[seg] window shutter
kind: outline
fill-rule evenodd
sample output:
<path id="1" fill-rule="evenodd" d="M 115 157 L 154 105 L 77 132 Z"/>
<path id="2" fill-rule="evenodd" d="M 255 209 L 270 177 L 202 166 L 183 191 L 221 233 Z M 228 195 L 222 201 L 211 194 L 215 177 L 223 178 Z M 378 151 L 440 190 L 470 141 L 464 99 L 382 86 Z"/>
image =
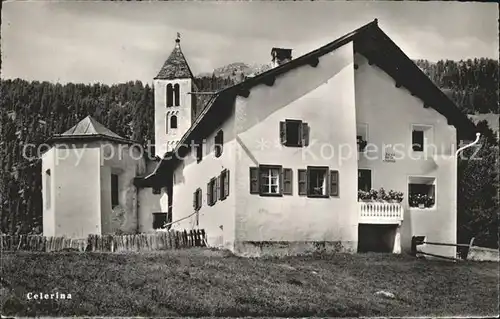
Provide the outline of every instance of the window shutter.
<path id="1" fill-rule="evenodd" d="M 286 122 L 282 121 L 280 123 L 280 140 L 281 144 L 285 145 L 286 143 Z"/>
<path id="2" fill-rule="evenodd" d="M 280 170 L 279 171 L 279 193 L 282 194 L 283 194 L 284 188 L 284 170 L 282 169 Z"/>
<path id="3" fill-rule="evenodd" d="M 308 124 L 303 122 L 302 124 L 301 122 L 301 142 L 302 142 L 301 146 L 308 146 L 309 144 L 309 128 Z"/>
<path id="4" fill-rule="evenodd" d="M 259 168 L 257 167 L 250 167 L 250 193 L 253 194 L 259 194 Z"/>
<path id="5" fill-rule="evenodd" d="M 269 183 L 268 182 L 268 178 L 271 173 L 269 169 L 259 169 L 259 192 L 262 193 L 266 193 L 270 190 L 266 189 L 265 188 L 265 184 Z M 281 176 L 277 177 L 281 179 Z"/>
<path id="6" fill-rule="evenodd" d="M 338 171 L 330 171 L 330 196 L 339 196 L 339 176 Z"/>
<path id="7" fill-rule="evenodd" d="M 198 209 L 197 201 L 198 197 L 197 194 L 198 196 L 198 191 L 195 191 L 193 194 L 193 207 L 195 210 Z"/>
<path id="8" fill-rule="evenodd" d="M 283 186 L 284 184 L 283 190 L 283 194 L 286 195 L 293 195 L 293 170 L 288 168 L 284 168 L 286 169 L 283 169 Z"/>
<path id="9" fill-rule="evenodd" d="M 298 172 L 298 189 L 299 195 L 307 195 L 307 170 L 305 169 L 299 169 Z"/>
<path id="10" fill-rule="evenodd" d="M 216 182 L 216 193 L 214 197 L 214 203 L 218 200 L 216 199 L 221 199 L 222 197 L 220 186 L 221 186 L 221 175 L 219 175 L 214 182 L 215 184 Z"/>
<path id="11" fill-rule="evenodd" d="M 209 181 L 207 184 L 207 204 L 210 206 L 212 206 L 212 202 L 211 197 L 212 199 L 211 183 Z"/>
<path id="12" fill-rule="evenodd" d="M 198 190 L 198 208 L 201 208 L 202 204 L 202 191 L 200 187 Z"/>
<path id="13" fill-rule="evenodd" d="M 230 175 L 229 174 L 229 170 L 225 172 L 226 176 L 224 182 L 224 198 L 228 197 L 229 195 L 229 179 Z"/>

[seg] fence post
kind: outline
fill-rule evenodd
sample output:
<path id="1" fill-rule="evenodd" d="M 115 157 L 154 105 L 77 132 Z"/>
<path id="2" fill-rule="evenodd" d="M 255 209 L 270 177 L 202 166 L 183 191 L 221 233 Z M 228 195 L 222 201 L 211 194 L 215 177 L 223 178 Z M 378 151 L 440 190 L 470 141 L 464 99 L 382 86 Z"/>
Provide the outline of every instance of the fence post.
<path id="1" fill-rule="evenodd" d="M 464 260 L 467 260 L 471 247 L 472 248 L 474 240 L 475 240 L 475 237 L 472 237 L 470 241 L 469 246 L 467 249 L 466 253 L 464 257 Z"/>
<path id="2" fill-rule="evenodd" d="M 182 233 L 182 242 L 181 246 L 184 247 L 188 246 L 187 245 L 188 237 L 187 231 L 185 229 Z"/>
<path id="3" fill-rule="evenodd" d="M 195 238 L 195 245 L 196 247 L 200 247 L 201 246 L 200 237 L 199 230 L 195 230 L 195 234 L 194 232 Z"/>
<path id="4" fill-rule="evenodd" d="M 411 245 L 411 249 L 410 253 L 412 256 L 416 256 L 417 254 L 417 246 L 423 244 L 425 241 L 425 236 L 412 236 Z"/>
<path id="5" fill-rule="evenodd" d="M 205 241 L 206 240 L 205 233 L 204 229 L 201 229 L 200 232 L 201 233 L 202 247 L 205 247 L 206 246 Z"/>

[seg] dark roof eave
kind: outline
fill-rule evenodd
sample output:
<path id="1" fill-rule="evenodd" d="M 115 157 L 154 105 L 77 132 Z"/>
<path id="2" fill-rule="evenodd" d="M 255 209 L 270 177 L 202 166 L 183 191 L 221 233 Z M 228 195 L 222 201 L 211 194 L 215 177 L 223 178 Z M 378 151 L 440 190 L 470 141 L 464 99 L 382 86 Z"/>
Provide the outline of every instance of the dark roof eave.
<path id="1" fill-rule="evenodd" d="M 191 76 L 179 76 L 177 77 L 161 76 L 158 75 L 152 79 L 155 80 L 167 80 L 184 79 L 193 79 L 195 78 L 191 73 Z"/>
<path id="2" fill-rule="evenodd" d="M 47 144 L 50 144 L 58 142 L 73 141 L 94 141 L 105 140 L 120 143 L 133 145 L 134 144 L 138 144 L 138 142 L 132 140 L 121 138 L 117 138 L 105 135 L 98 134 L 88 135 L 65 135 L 59 134 L 53 136 L 46 141 Z"/>

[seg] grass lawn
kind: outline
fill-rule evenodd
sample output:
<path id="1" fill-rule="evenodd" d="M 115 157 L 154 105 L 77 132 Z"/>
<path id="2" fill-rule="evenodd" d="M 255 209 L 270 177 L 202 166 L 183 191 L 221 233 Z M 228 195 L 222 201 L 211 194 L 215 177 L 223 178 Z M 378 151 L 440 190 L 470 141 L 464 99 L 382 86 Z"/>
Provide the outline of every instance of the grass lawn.
<path id="1" fill-rule="evenodd" d="M 325 316 L 417 316 L 498 315 L 498 263 L 430 261 L 420 260 L 404 255 L 369 254 L 316 256 L 267 259 L 249 259 L 234 257 L 227 253 L 201 249 L 184 250 L 134 254 L 76 253 L 4 253 L 2 257 L 1 282 L 3 315 L 30 316 L 284 316 L 292 317 Z M 56 293 L 71 293 L 71 300 L 27 300 L 27 292 Z M 393 299 L 377 295 L 381 289 L 395 294 Z"/>

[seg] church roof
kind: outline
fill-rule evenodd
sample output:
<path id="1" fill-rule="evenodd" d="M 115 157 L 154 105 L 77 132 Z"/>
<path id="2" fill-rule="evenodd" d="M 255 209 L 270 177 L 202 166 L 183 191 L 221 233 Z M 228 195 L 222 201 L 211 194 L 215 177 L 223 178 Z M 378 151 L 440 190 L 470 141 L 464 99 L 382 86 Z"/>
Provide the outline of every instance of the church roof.
<path id="1" fill-rule="evenodd" d="M 122 137 L 117 134 L 113 132 L 97 121 L 89 115 L 79 122 L 74 126 L 65 132 L 61 134 L 57 134 L 52 137 L 50 141 L 73 140 L 89 139 L 98 140 L 110 140 L 118 142 L 127 143 L 132 143 L 132 141 Z"/>
<path id="2" fill-rule="evenodd" d="M 194 77 L 190 69 L 186 59 L 181 49 L 180 45 L 180 41 L 179 37 L 178 37 L 174 48 L 170 55 L 165 62 L 158 74 L 154 79 L 170 80 L 175 79 L 193 78 Z"/>

